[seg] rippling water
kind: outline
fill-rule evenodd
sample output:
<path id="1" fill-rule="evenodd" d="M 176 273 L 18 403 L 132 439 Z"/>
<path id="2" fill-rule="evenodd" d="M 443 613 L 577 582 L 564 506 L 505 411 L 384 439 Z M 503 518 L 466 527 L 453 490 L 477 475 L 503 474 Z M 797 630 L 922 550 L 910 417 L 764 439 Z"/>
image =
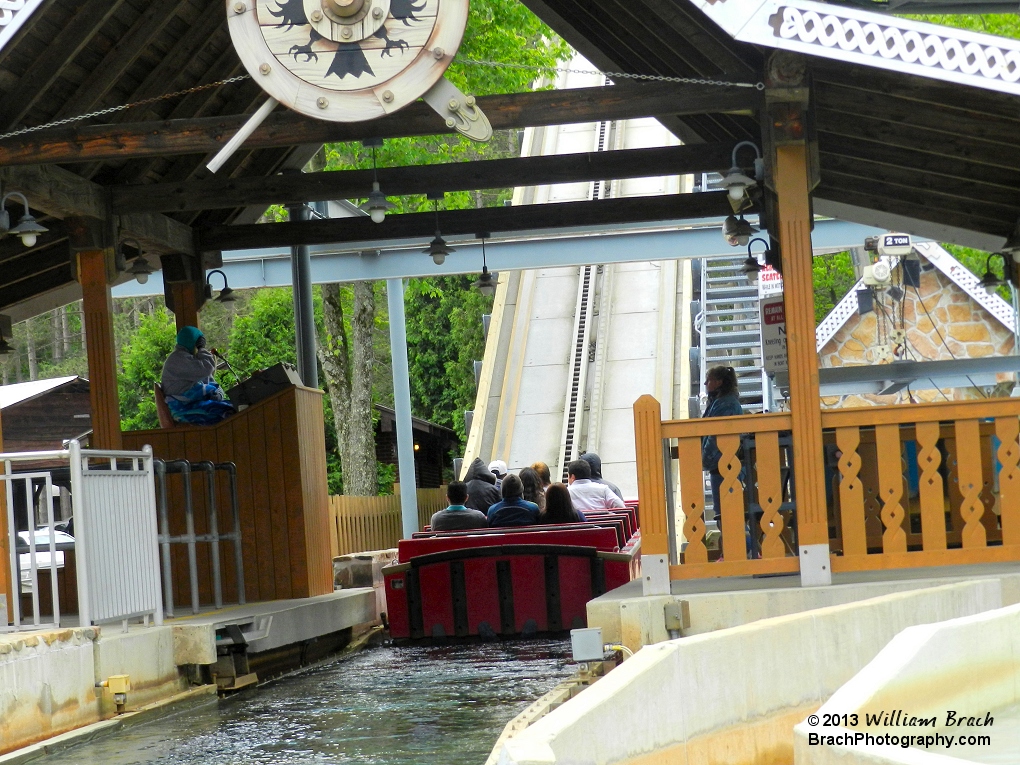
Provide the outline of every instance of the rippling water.
<path id="1" fill-rule="evenodd" d="M 37 762 L 91 765 L 133 765 L 143 763 L 205 764 L 268 763 L 278 764 L 337 763 L 355 765 L 482 764 L 506 723 L 538 697 L 571 674 L 569 641 L 532 641 L 431 647 L 382 647 L 365 650 L 348 658 L 305 670 L 262 688 L 217 702 L 213 701 L 144 723 L 127 727 L 107 737 L 79 745 Z"/>

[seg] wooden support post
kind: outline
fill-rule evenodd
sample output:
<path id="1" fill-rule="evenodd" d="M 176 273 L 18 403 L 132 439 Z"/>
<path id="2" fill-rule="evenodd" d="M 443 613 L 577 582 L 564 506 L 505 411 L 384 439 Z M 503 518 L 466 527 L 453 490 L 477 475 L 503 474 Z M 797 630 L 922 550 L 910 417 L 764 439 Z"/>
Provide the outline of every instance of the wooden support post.
<path id="1" fill-rule="evenodd" d="M 82 289 L 83 307 L 89 375 L 92 424 L 93 428 L 92 447 L 100 449 L 122 449 L 112 314 L 112 300 L 107 274 L 108 252 L 102 249 L 80 250 L 77 254 L 79 279 Z"/>
<path id="2" fill-rule="evenodd" d="M 194 282 L 175 282 L 167 284 L 167 290 L 172 293 L 171 302 L 178 331 L 186 326 L 199 327 L 199 310 L 201 303 L 199 292 L 201 286 Z"/>
<path id="3" fill-rule="evenodd" d="M 645 394 L 636 401 L 633 408 L 634 416 L 638 493 L 640 503 L 643 595 L 669 595 L 669 528 L 661 431 L 661 406 L 653 396 Z"/>
<path id="4" fill-rule="evenodd" d="M 811 208 L 809 198 L 808 150 L 805 142 L 776 146 L 774 178 L 778 201 L 778 237 L 782 254 L 790 391 L 790 406 L 793 434 L 798 536 L 800 546 L 802 579 L 805 584 L 825 584 L 831 582 L 828 546 L 828 533 L 817 353 L 816 349 L 811 230 Z"/>
<path id="5" fill-rule="evenodd" d="M 0 596 L 6 596 L 6 623 L 10 624 L 13 619 L 13 606 L 14 590 L 11 578 L 10 565 L 9 534 L 7 511 L 7 494 L 5 486 L 0 486 Z M 2 416 L 0 416 L 0 452 L 3 452 Z M 5 466 L 0 465 L 0 473 L 6 470 Z"/>

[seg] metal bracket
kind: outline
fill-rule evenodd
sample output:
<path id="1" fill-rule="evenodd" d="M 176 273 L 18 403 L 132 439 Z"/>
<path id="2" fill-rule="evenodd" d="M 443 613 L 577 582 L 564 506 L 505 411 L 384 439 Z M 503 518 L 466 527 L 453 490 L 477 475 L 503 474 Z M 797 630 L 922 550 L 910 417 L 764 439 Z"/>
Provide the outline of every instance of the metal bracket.
<path id="1" fill-rule="evenodd" d="M 642 596 L 657 595 L 670 595 L 669 562 L 666 555 L 642 555 L 641 561 L 642 575 Z"/>
<path id="2" fill-rule="evenodd" d="M 492 135 L 492 128 L 486 116 L 476 105 L 474 97 L 465 95 L 446 78 L 442 76 L 435 85 L 423 94 L 422 99 L 446 120 L 446 125 L 472 140 L 482 142 L 488 141 Z"/>
<path id="3" fill-rule="evenodd" d="M 822 586 L 832 585 L 831 571 L 829 566 L 830 560 L 830 547 L 826 544 L 801 545 L 799 549 L 800 555 L 801 587 Z"/>

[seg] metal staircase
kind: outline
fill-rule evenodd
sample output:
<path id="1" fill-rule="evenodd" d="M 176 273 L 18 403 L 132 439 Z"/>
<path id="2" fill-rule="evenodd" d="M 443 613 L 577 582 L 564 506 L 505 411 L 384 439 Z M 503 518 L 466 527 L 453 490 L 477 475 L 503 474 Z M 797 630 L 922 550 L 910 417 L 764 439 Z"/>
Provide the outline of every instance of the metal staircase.
<path id="1" fill-rule="evenodd" d="M 740 257 L 705 259 L 695 269 L 695 287 L 700 283 L 699 299 L 692 306 L 694 317 L 696 357 L 697 364 L 692 366 L 692 379 L 697 368 L 699 399 L 704 401 L 704 376 L 706 371 L 716 365 L 731 365 L 737 372 L 741 402 L 747 412 L 760 411 L 768 405 L 769 379 L 763 374 L 762 362 L 758 293 L 757 286 L 750 283 L 740 269 L 744 259 Z M 700 416 L 700 411 L 695 415 L 692 401 L 692 416 Z"/>

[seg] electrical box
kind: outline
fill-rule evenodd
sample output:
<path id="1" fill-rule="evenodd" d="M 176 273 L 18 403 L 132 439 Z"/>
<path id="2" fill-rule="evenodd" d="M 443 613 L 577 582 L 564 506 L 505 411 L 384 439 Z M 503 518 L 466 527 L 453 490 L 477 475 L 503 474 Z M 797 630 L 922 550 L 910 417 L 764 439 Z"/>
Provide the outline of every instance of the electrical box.
<path id="1" fill-rule="evenodd" d="M 884 260 L 880 260 L 870 266 L 866 266 L 863 270 L 863 283 L 870 286 L 888 286 L 891 282 L 892 270 L 888 262 Z"/>
<path id="2" fill-rule="evenodd" d="M 582 629 L 572 629 L 570 632 L 573 661 L 578 662 L 602 661 L 605 654 L 601 628 L 584 628 Z"/>

